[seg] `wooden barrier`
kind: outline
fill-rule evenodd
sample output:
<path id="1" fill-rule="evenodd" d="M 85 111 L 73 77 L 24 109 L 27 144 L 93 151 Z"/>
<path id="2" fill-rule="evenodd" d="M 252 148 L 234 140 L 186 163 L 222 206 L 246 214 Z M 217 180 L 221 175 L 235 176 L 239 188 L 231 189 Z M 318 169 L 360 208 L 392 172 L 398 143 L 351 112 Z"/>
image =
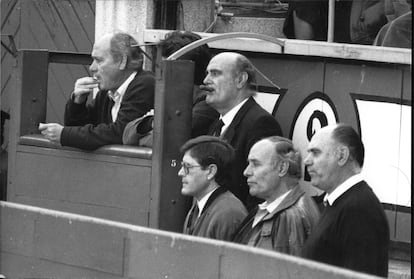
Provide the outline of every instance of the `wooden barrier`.
<path id="1" fill-rule="evenodd" d="M 6 202 L 0 202 L 0 263 L 1 273 L 8 278 L 112 278 L 139 279 L 164 278 L 175 279 L 192 278 L 231 279 L 265 278 L 294 279 L 367 279 L 375 277 L 270 251 L 240 245 L 227 242 L 189 236 L 94 218 Z"/>
<path id="2" fill-rule="evenodd" d="M 76 148 L 61 147 L 46 140 L 39 134 L 38 124 L 46 120 L 46 106 L 48 95 L 53 93 L 47 91 L 48 67 L 50 63 L 90 64 L 90 57 L 86 54 L 62 53 L 43 51 L 20 50 L 18 58 L 18 66 L 15 73 L 16 87 L 13 98 L 9 164 L 8 189 L 7 198 L 10 201 L 103 218 L 111 220 L 181 232 L 188 200 L 180 194 L 181 182 L 177 174 L 180 164 L 176 163 L 180 160 L 179 147 L 190 137 L 193 78 L 193 63 L 188 61 L 165 61 L 161 63 L 156 75 L 154 149 L 117 145 L 104 146 L 90 153 Z"/>

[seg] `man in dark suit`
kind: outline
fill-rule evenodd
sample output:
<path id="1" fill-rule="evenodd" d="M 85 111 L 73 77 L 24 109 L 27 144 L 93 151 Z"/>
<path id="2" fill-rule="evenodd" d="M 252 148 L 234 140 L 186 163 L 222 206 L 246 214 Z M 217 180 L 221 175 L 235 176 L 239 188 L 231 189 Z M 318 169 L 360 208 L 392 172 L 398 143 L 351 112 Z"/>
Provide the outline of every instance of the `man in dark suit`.
<path id="1" fill-rule="evenodd" d="M 322 128 L 316 132 L 309 143 L 308 154 L 304 161 L 311 179 L 311 184 L 326 192 L 324 199 L 325 207 L 319 222 L 307 241 L 303 249 L 303 256 L 310 259 L 383 277 L 388 277 L 388 266 L 389 230 L 388 223 L 382 206 L 375 194 L 362 177 L 361 172 L 364 160 L 364 147 L 360 137 L 351 126 L 342 123 Z"/>
<path id="2" fill-rule="evenodd" d="M 188 141 L 182 146 L 181 151 L 183 154 L 182 164 L 178 174 L 182 179 L 182 186 L 181 193 L 186 196 L 194 197 L 194 202 L 192 207 L 189 211 L 185 220 L 183 233 L 191 235 L 229 241 L 233 238 L 236 230 L 242 221 L 246 217 L 247 212 L 242 203 L 233 194 L 223 187 L 226 183 L 229 173 L 229 169 L 234 158 L 234 149 L 226 142 L 219 138 L 211 136 L 201 136 Z"/>
<path id="3" fill-rule="evenodd" d="M 93 61 L 89 68 L 92 76 L 78 79 L 75 84 L 74 89 L 66 105 L 64 120 L 65 126 L 56 123 L 40 124 L 39 129 L 46 138 L 63 146 L 68 146 L 91 150 L 110 144 L 122 144 L 123 131 L 127 123 L 143 115 L 148 111 L 153 108 L 155 81 L 153 74 L 142 69 L 143 55 L 134 38 L 127 33 L 113 33 L 105 35 L 94 44 L 92 55 Z M 87 102 L 88 96 L 93 94 L 94 89 L 98 91 L 91 102 Z"/>
<path id="4" fill-rule="evenodd" d="M 249 189 L 243 172 L 247 165 L 247 157 L 250 149 L 255 142 L 262 138 L 274 135 L 282 135 L 281 129 L 275 118 L 256 103 L 252 96 L 257 92 L 254 91 L 255 75 L 254 68 L 250 61 L 244 56 L 240 54 L 232 52 L 225 52 L 219 54 L 212 58 L 207 68 L 207 75 L 201 88 L 206 91 L 206 102 L 220 113 L 220 118 L 210 126 L 209 134 L 219 136 L 229 142 L 236 149 L 236 158 L 233 165 L 230 189 L 246 206 L 249 210 L 255 206 L 260 200 L 249 195 Z"/>

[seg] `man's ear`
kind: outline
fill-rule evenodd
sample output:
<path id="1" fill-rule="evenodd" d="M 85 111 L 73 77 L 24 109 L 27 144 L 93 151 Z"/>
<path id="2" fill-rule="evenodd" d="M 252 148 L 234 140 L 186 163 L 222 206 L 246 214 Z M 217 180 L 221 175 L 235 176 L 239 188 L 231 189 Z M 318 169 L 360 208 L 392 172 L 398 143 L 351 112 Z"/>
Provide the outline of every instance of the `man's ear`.
<path id="1" fill-rule="evenodd" d="M 238 89 L 243 88 L 246 84 L 248 79 L 248 75 L 247 72 L 243 72 L 239 73 L 239 74 L 237 78 L 237 87 Z"/>
<path id="2" fill-rule="evenodd" d="M 279 172 L 279 176 L 281 177 L 285 176 L 288 172 L 289 166 L 289 162 L 285 160 L 283 160 L 279 162 L 278 170 Z"/>
<path id="3" fill-rule="evenodd" d="M 346 146 L 345 146 L 342 145 L 337 148 L 337 153 L 338 165 L 341 166 L 345 165 L 348 160 L 350 155 L 349 148 Z"/>
<path id="4" fill-rule="evenodd" d="M 119 68 L 121 70 L 125 70 L 127 65 L 128 61 L 127 55 L 124 54 L 122 57 L 122 60 L 120 61 Z"/>
<path id="5" fill-rule="evenodd" d="M 216 176 L 218 169 L 217 170 L 217 165 L 215 164 L 210 164 L 208 167 L 209 173 L 208 171 L 207 178 L 210 180 L 214 179 Z"/>

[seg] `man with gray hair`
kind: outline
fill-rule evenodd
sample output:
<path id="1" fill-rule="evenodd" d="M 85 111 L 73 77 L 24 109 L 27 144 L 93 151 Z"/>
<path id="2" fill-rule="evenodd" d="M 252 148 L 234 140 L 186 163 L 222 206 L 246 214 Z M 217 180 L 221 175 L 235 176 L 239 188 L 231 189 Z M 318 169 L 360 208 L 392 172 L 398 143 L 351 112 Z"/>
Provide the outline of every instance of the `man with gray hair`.
<path id="1" fill-rule="evenodd" d="M 77 80 L 66 106 L 64 118 L 65 126 L 55 123 L 39 124 L 39 129 L 46 138 L 53 142 L 59 143 L 63 146 L 68 146 L 91 150 L 110 144 L 122 144 L 122 137 L 124 129 L 127 123 L 145 114 L 154 107 L 154 96 L 155 80 L 152 73 L 143 70 L 143 54 L 132 35 L 120 32 L 107 34 L 95 42 L 92 52 L 93 61 L 89 68 L 92 76 L 84 77 Z M 93 94 L 94 90 L 98 91 L 96 96 L 92 96 L 91 102 L 87 102 L 88 96 Z"/>
<path id="2" fill-rule="evenodd" d="M 382 205 L 373 191 L 366 181 L 361 173 L 364 162 L 365 148 L 360 136 L 352 126 L 343 123 L 339 123 L 321 128 L 313 136 L 308 147 L 308 154 L 304 161 L 311 178 L 311 184 L 325 192 L 324 201 L 325 206 L 318 226 L 309 238 L 303 249 L 303 257 L 328 264 L 384 277 L 388 277 L 388 254 L 390 235 L 388 222 Z"/>
<path id="3" fill-rule="evenodd" d="M 282 137 L 275 136 L 260 140 L 251 148 L 248 158 L 248 165 L 244 172 L 249 186 L 250 195 L 266 200 L 250 212 L 239 228 L 234 239 L 235 242 L 298 256 L 307 238 L 314 229 L 319 217 L 319 211 L 313 200 L 299 185 L 302 171 L 302 162 L 300 152 L 295 148 L 290 140 Z"/>
<path id="4" fill-rule="evenodd" d="M 256 103 L 253 97 L 256 94 L 255 89 L 256 85 L 255 70 L 251 62 L 243 55 L 233 52 L 224 52 L 213 57 L 207 67 L 207 75 L 204 80 L 204 85 L 200 86 L 206 93 L 206 103 L 219 112 L 220 118 L 212 124 L 209 131 L 209 135 L 218 136 L 226 140 L 233 146 L 236 151 L 236 157 L 232 171 L 232 183 L 229 188 L 246 206 L 249 209 L 255 206 L 259 201 L 249 195 L 249 190 L 243 172 L 246 166 L 247 157 L 250 149 L 255 142 L 262 138 L 275 135 L 282 135 L 281 129 L 275 118 Z"/>

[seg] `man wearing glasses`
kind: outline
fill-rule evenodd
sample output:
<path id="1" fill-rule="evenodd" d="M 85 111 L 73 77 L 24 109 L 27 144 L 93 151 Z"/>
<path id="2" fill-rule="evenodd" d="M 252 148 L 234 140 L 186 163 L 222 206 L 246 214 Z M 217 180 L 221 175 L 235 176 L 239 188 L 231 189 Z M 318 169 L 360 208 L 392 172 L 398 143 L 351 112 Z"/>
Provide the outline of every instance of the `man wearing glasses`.
<path id="1" fill-rule="evenodd" d="M 182 186 L 181 193 L 186 196 L 190 196 L 194 197 L 193 205 L 187 215 L 184 225 L 183 233 L 191 235 L 230 241 L 241 222 L 247 216 L 247 212 L 243 204 L 230 192 L 226 188 L 229 170 L 234 157 L 234 150 L 228 143 L 217 137 L 211 136 L 200 136 L 186 142 L 181 148 L 181 152 L 183 156 L 182 164 L 178 174 L 182 179 Z"/>

